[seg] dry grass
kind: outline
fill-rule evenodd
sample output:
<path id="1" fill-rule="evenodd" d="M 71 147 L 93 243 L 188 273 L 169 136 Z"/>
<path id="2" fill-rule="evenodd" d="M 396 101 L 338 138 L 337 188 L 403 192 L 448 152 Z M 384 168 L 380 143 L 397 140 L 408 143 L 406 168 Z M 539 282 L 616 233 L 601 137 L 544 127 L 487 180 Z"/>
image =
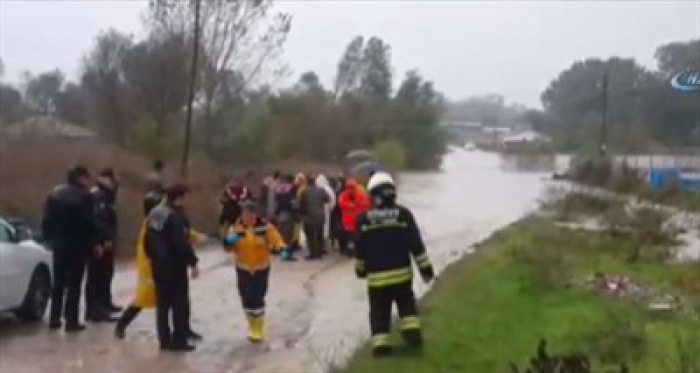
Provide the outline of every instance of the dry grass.
<path id="1" fill-rule="evenodd" d="M 49 142 L 43 143 L 1 144 L 0 149 L 0 215 L 22 217 L 37 225 L 40 221 L 44 200 L 51 188 L 64 180 L 65 170 L 72 164 L 83 163 L 95 173 L 102 167 L 114 167 L 120 180 L 118 208 L 120 223 L 120 241 L 119 256 L 128 257 L 133 254 L 133 245 L 142 216 L 142 196 L 145 178 L 150 168 L 151 161 L 143 156 L 108 144 L 92 143 Z M 216 232 L 218 212 L 218 198 L 224 183 L 235 175 L 252 188 L 258 188 L 264 175 L 276 168 L 289 173 L 301 170 L 308 172 L 320 172 L 337 171 L 331 167 L 303 162 L 287 161 L 280 164 L 265 167 L 230 169 L 212 163 L 195 156 L 191 163 L 188 181 L 192 189 L 190 212 L 193 225 L 205 232 Z M 165 177 L 170 180 L 177 179 L 177 159 L 166 160 L 170 167 Z"/>

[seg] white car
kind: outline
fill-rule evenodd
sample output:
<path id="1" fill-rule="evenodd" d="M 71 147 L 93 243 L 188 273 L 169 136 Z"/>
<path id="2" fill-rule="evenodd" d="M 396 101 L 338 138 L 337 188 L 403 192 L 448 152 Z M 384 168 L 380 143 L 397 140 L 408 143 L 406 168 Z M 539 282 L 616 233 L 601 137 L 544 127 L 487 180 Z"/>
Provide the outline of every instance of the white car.
<path id="1" fill-rule="evenodd" d="M 0 217 L 0 311 L 12 311 L 20 320 L 28 322 L 37 322 L 43 318 L 50 299 L 52 258 L 51 253 L 33 239 L 33 235 L 28 227 L 17 221 L 11 222 Z"/>

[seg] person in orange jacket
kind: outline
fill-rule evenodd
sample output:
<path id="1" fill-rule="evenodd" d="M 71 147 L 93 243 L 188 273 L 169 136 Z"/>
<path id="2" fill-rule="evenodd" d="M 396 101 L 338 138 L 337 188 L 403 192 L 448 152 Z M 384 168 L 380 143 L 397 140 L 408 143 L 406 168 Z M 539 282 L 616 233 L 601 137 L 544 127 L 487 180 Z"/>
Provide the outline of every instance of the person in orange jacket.
<path id="1" fill-rule="evenodd" d="M 351 255 L 350 248 L 356 228 L 356 221 L 358 216 L 367 210 L 370 206 L 369 200 L 358 183 L 353 179 L 349 179 L 346 183 L 344 189 L 339 196 L 338 204 L 340 208 L 342 231 L 339 238 L 340 248 L 341 254 L 347 255 Z"/>
<path id="2" fill-rule="evenodd" d="M 247 319 L 249 328 L 249 339 L 254 343 L 262 342 L 265 334 L 265 324 L 264 320 L 265 308 L 265 298 L 268 288 L 271 260 L 271 252 L 281 252 L 286 250 L 286 246 L 276 228 L 270 223 L 260 216 L 257 204 L 251 199 L 241 202 L 242 214 L 238 221 L 231 226 L 227 235 L 224 240 L 224 245 L 233 253 L 236 267 L 238 290 Z"/>

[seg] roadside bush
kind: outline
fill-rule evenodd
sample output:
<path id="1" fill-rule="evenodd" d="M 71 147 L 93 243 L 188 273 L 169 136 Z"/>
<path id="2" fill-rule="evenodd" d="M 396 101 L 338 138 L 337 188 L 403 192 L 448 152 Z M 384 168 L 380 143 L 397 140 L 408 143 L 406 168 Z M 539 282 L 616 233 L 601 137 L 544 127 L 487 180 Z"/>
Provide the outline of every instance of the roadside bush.
<path id="1" fill-rule="evenodd" d="M 587 158 L 579 160 L 574 160 L 571 175 L 574 180 L 589 185 L 602 186 L 607 184 L 611 177 L 613 168 L 611 159 L 600 157 L 596 157 L 594 158 Z"/>
<path id="2" fill-rule="evenodd" d="M 599 215 L 614 209 L 618 210 L 622 208 L 622 203 L 618 201 L 610 199 L 598 197 L 585 193 L 569 193 L 566 196 L 551 203 L 549 207 L 557 211 L 560 218 L 566 219 L 584 215 Z"/>
<path id="3" fill-rule="evenodd" d="M 677 243 L 677 238 L 678 232 L 667 223 L 669 219 L 669 215 L 663 211 L 650 208 L 640 208 L 633 212 L 630 221 L 630 225 L 632 237 L 632 250 L 630 254 L 629 260 L 633 262 L 643 259 L 660 260 L 667 260 L 672 254 L 671 248 Z"/>
<path id="4" fill-rule="evenodd" d="M 374 148 L 374 153 L 381 164 L 393 171 L 401 171 L 406 165 L 406 153 L 402 144 L 397 141 L 389 140 L 377 143 Z"/>

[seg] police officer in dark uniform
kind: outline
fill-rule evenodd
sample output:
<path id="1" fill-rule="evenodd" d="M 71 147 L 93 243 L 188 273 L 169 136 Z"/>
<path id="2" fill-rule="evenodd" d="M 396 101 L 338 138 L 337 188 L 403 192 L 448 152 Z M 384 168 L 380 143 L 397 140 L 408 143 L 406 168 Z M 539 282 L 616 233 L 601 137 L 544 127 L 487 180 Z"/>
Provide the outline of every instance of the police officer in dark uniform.
<path id="1" fill-rule="evenodd" d="M 192 351 L 196 348 L 188 343 L 189 326 L 188 313 L 188 267 L 193 268 L 193 276 L 197 275 L 197 259 L 189 239 L 190 223 L 185 212 L 186 200 L 188 189 L 184 184 L 177 183 L 168 187 L 165 192 L 166 200 L 151 211 L 148 217 L 145 238 L 145 251 L 151 263 L 156 290 L 157 306 L 157 329 L 161 350 L 176 351 Z M 172 315 L 172 329 L 170 321 Z"/>
<path id="2" fill-rule="evenodd" d="M 358 277 L 367 279 L 370 310 L 370 323 L 374 355 L 378 358 L 392 354 L 392 347 L 389 343 L 392 304 L 396 303 L 401 321 L 401 329 L 404 339 L 409 346 L 418 347 L 422 345 L 422 339 L 416 301 L 412 288 L 413 270 L 411 264 L 411 256 L 417 266 L 424 281 L 429 282 L 434 277 L 433 269 L 428 257 L 418 227 L 410 210 L 395 203 L 396 192 L 393 180 L 387 173 L 378 172 L 373 175 L 368 184 L 368 189 L 372 199 L 372 207 L 358 217 L 357 223 L 356 252 L 356 272 Z"/>
<path id="3" fill-rule="evenodd" d="M 117 181 L 114 172 L 110 167 L 101 171 L 98 176 L 97 185 L 91 190 L 95 207 L 96 220 L 99 230 L 99 242 L 103 252 L 94 254 L 89 257 L 86 287 L 86 320 L 94 322 L 109 321 L 117 321 L 110 313 L 122 311 L 112 303 L 111 286 L 114 273 L 114 250 L 117 237 L 117 218 L 116 207 Z"/>
<path id="4" fill-rule="evenodd" d="M 86 261 L 91 252 L 100 252 L 101 248 L 97 244 L 97 234 L 98 230 L 94 218 L 94 212 L 92 198 L 89 192 L 91 177 L 87 169 L 81 165 L 72 167 L 68 170 L 66 183 L 55 187 L 46 200 L 42 225 L 42 234 L 53 254 L 53 267 L 54 285 L 52 291 L 52 297 L 49 328 L 54 329 L 60 329 L 65 319 L 65 331 L 70 332 L 78 332 L 84 330 L 84 326 L 79 323 L 78 317 L 80 296 Z"/>

